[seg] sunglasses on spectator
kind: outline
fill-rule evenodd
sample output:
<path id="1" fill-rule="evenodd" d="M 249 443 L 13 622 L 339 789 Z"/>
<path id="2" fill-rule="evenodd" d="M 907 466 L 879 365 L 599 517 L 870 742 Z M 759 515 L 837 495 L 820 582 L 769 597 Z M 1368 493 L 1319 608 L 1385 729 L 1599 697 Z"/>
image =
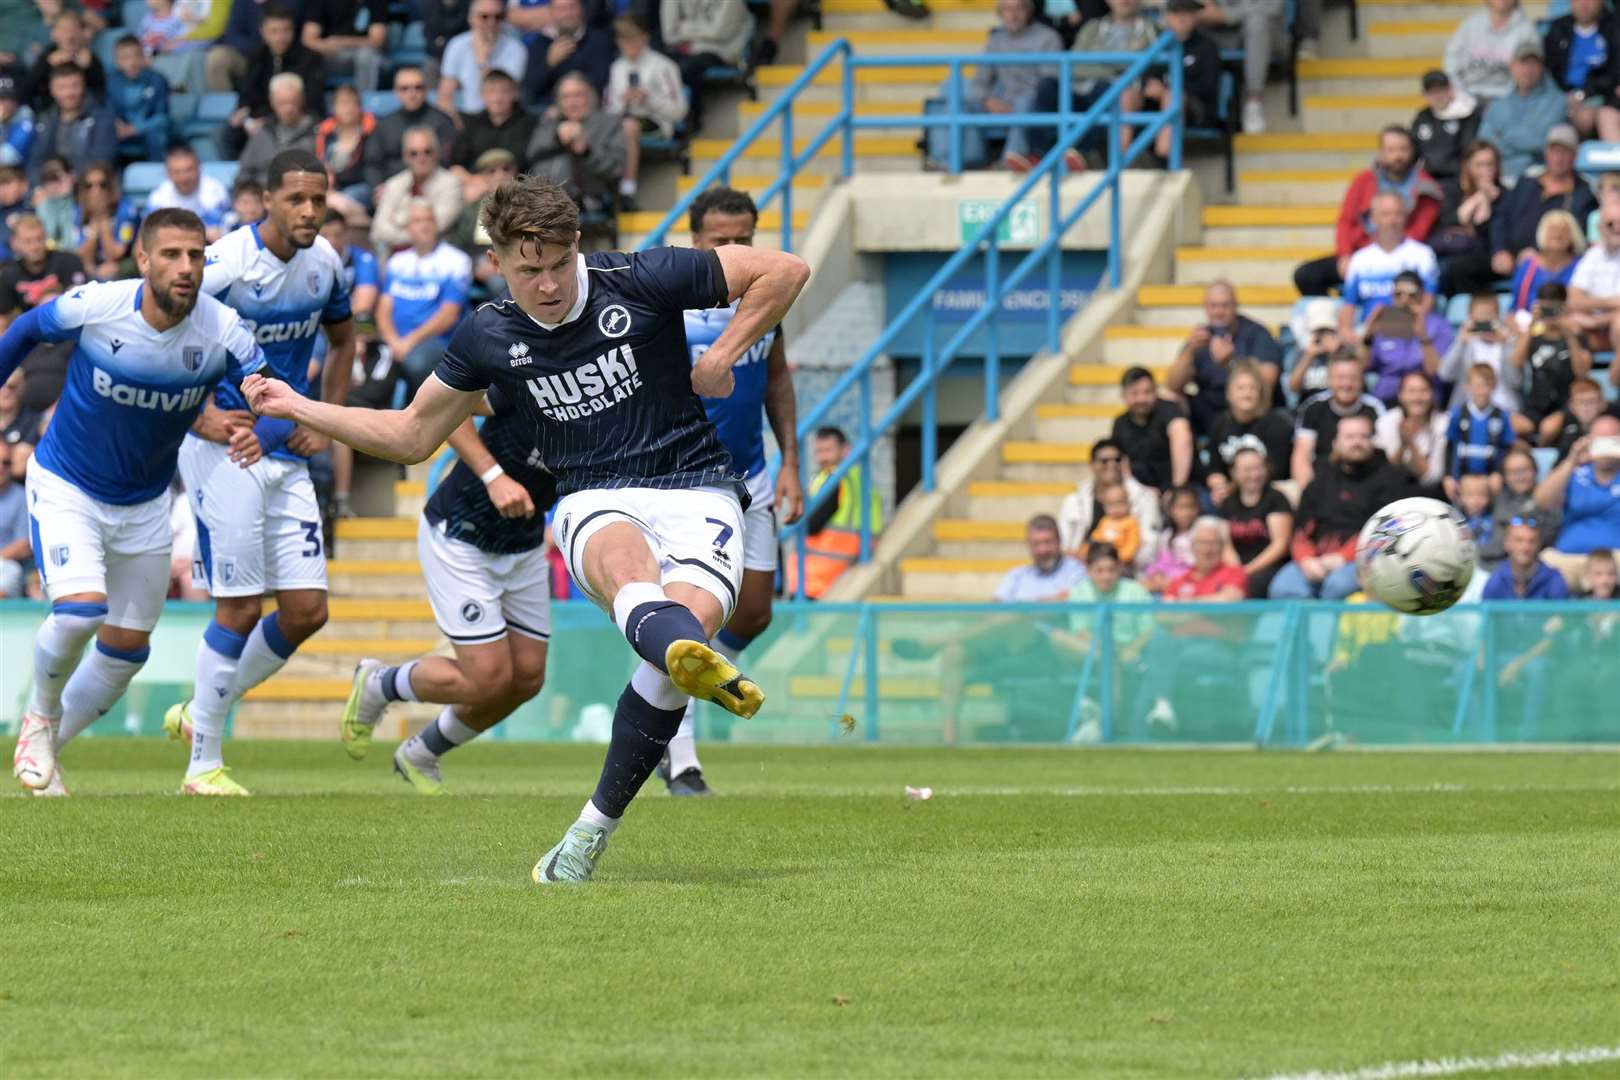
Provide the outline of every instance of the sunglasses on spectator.
<path id="1" fill-rule="evenodd" d="M 1513 516 L 1509 522 L 1509 526 L 1522 526 L 1526 527 L 1539 528 L 1539 521 L 1537 518 L 1528 516 Z"/>
<path id="2" fill-rule="evenodd" d="M 1420 291 L 1408 289 L 1398 289 L 1394 291 L 1393 295 L 1396 300 L 1411 300 L 1418 299 L 1421 295 Z"/>

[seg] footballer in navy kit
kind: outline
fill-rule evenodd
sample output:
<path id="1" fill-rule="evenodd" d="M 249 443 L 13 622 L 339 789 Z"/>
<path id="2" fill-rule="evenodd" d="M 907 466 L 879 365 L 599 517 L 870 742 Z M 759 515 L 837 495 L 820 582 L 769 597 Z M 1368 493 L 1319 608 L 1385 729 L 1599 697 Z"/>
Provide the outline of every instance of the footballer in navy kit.
<path id="1" fill-rule="evenodd" d="M 189 743 L 188 777 L 216 775 L 225 794 L 247 795 L 224 767 L 222 749 L 225 721 L 236 700 L 283 668 L 297 647 L 322 627 L 327 619 L 326 564 L 321 516 L 306 459 L 325 448 L 327 439 L 308 430 L 280 431 L 281 446 L 247 470 L 234 467 L 221 444 L 204 430 L 185 439 L 179 465 L 198 525 L 197 574 L 215 602 L 215 611 L 198 651 L 192 699 L 169 708 L 163 723 L 169 737 Z M 266 218 L 235 230 L 208 247 L 204 291 L 238 312 L 264 351 L 270 372 L 305 393 L 316 339 L 324 333 L 331 350 L 320 381 L 324 400 L 340 402 L 348 395 L 354 344 L 349 290 L 341 257 L 319 231 L 325 217 L 328 179 L 324 163 L 307 150 L 289 149 L 270 161 L 265 197 Z M 216 393 L 216 408 L 251 419 L 238 389 L 226 384 Z M 289 424 L 265 418 L 256 423 L 262 442 Z M 273 591 L 277 609 L 263 615 L 263 596 Z M 216 410 L 205 412 L 200 428 Z"/>
<path id="2" fill-rule="evenodd" d="M 46 434 L 28 464 L 27 491 L 32 547 L 51 609 L 35 639 L 32 690 L 14 753 L 14 773 L 24 785 L 43 794 L 67 794 L 56 760 L 56 750 L 112 708 L 149 656 L 149 639 L 168 593 L 173 480 L 179 448 L 203 404 L 223 377 L 234 381 L 265 366 L 264 353 L 234 312 L 203 292 L 205 230 L 200 218 L 188 210 L 165 208 L 146 216 L 135 250 L 142 279 L 81 285 L 16 319 L 0 340 L 0 381 L 41 341 L 74 343 L 65 388 Z M 248 423 L 232 423 L 227 436 L 230 468 L 251 465 L 264 449 Z M 188 779 L 187 793 L 215 794 L 216 776 Z"/>
<path id="3" fill-rule="evenodd" d="M 732 368 L 736 387 L 728 397 L 704 397 L 704 407 L 731 459 L 734 470 L 743 476 L 750 500 L 744 514 L 743 575 L 735 612 L 710 644 L 732 661 L 769 626 L 778 559 L 777 523 L 794 524 L 803 509 L 799 479 L 796 404 L 780 326 L 765 333 Z M 730 244 L 751 245 L 759 216 L 751 196 L 731 188 L 712 188 L 699 195 L 689 208 L 693 247 L 701 252 Z M 659 770 L 672 795 L 709 795 L 696 752 L 693 720 L 694 706 L 690 706 Z M 694 365 L 730 323 L 735 306 L 685 311 L 686 337 Z M 764 420 L 768 417 L 783 458 L 774 485 L 765 463 Z"/>
<path id="4" fill-rule="evenodd" d="M 807 265 L 791 254 L 731 244 L 708 251 L 666 248 L 636 253 L 578 254 L 578 209 L 561 187 L 531 176 L 500 185 L 485 201 L 480 218 L 492 241 L 490 257 L 512 292 L 511 301 L 484 305 L 458 327 L 440 366 L 402 411 L 354 409 L 309 400 L 278 380 L 250 377 L 243 385 L 254 411 L 299 422 L 374 456 L 413 463 L 426 459 L 472 412 L 492 385 L 514 399 L 535 427 L 540 464 L 558 479 L 555 538 L 581 591 L 611 613 L 642 662 L 619 698 L 608 752 L 597 788 L 564 838 L 541 858 L 531 875 L 537 883 L 587 881 L 626 808 L 658 764 L 692 697 L 713 701 L 742 718 L 753 716 L 765 699 L 759 687 L 707 643 L 735 609 L 742 572 L 743 486 L 699 399 L 730 394 L 735 363 L 786 314 L 810 274 Z M 688 353 L 683 311 L 727 304 L 739 300 L 733 319 L 694 366 Z"/>
<path id="5" fill-rule="evenodd" d="M 418 525 L 418 551 L 435 620 L 453 646 L 455 659 L 431 655 L 393 667 L 368 659 L 358 665 L 339 731 L 351 758 L 364 758 L 377 722 L 391 702 L 400 700 L 442 703 L 446 706 L 437 718 L 395 750 L 393 770 L 422 794 L 439 795 L 444 789 L 440 766 L 442 756 L 497 724 L 540 690 L 544 678 L 550 629 L 550 565 L 545 552 L 543 520 L 556 499 L 556 478 L 541 466 L 533 423 L 506 394 L 493 386 L 487 393 L 491 418 L 480 428 L 465 420 L 448 439 L 459 460 L 429 498 Z"/>

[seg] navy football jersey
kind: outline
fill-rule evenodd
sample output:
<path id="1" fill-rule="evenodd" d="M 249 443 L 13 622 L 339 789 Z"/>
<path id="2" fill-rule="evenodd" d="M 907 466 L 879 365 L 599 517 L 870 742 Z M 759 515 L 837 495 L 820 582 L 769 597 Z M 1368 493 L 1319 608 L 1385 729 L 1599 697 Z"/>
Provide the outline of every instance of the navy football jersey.
<path id="1" fill-rule="evenodd" d="M 540 547 L 544 538 L 544 516 L 557 499 L 556 479 L 540 465 L 533 424 L 500 390 L 492 388 L 488 395 L 493 413 L 480 427 L 480 438 L 506 474 L 526 489 L 536 509 L 533 518 L 504 518 L 494 505 L 482 480 L 460 459 L 434 491 L 423 510 L 428 521 L 435 526 L 443 524 L 446 537 L 467 543 L 489 554 L 516 554 Z"/>
<path id="2" fill-rule="evenodd" d="M 688 309 L 715 307 L 729 303 L 723 269 L 715 253 L 676 248 L 660 248 L 636 253 L 604 252 L 578 258 L 579 297 L 565 319 L 552 327 L 535 321 L 513 301 L 484 305 L 458 326 L 435 376 L 454 389 L 472 392 L 496 386 L 513 398 L 533 424 L 540 465 L 557 477 L 559 495 L 586 489 L 633 487 L 680 489 L 725 484 L 738 478 L 694 388 L 683 314 Z"/>

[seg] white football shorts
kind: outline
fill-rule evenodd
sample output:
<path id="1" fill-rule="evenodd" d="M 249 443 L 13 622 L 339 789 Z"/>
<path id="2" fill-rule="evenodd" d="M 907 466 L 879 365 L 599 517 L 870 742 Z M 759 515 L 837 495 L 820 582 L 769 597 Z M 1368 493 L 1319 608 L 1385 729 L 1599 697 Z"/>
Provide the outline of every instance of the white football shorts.
<path id="1" fill-rule="evenodd" d="M 245 470 L 229 459 L 228 447 L 188 434 L 179 452 L 179 467 L 197 523 L 197 557 L 194 561 L 194 579 L 214 597 L 254 596 L 282 590 L 327 589 L 327 581 L 321 517 L 306 463 L 267 456 Z"/>
<path id="2" fill-rule="evenodd" d="M 551 625 L 550 565 L 543 546 L 517 554 L 491 554 L 461 540 L 451 538 L 424 517 L 419 519 L 417 539 L 419 556 L 435 620 L 440 630 L 457 645 L 483 644 L 499 640 L 511 631 L 543 642 L 549 640 Z"/>
<path id="3" fill-rule="evenodd" d="M 684 582 L 711 593 L 721 604 L 724 624 L 735 608 L 744 562 L 744 528 L 742 508 L 734 492 L 724 487 L 667 490 L 646 488 L 593 489 L 566 494 L 558 503 L 553 516 L 554 539 L 565 555 L 571 576 L 587 598 L 611 613 L 612 598 L 598 596 L 590 587 L 583 571 L 583 556 L 588 541 L 599 529 L 615 523 L 630 523 L 639 529 L 661 566 L 661 583 Z"/>
<path id="4" fill-rule="evenodd" d="M 173 497 L 167 490 L 156 498 L 129 506 L 102 503 L 41 465 L 35 456 L 27 462 L 26 489 L 30 519 L 30 539 L 48 600 L 55 601 L 65 596 L 89 593 L 106 595 L 108 608 L 107 626 L 150 632 L 157 624 L 168 592 L 171 542 L 170 514 Z"/>

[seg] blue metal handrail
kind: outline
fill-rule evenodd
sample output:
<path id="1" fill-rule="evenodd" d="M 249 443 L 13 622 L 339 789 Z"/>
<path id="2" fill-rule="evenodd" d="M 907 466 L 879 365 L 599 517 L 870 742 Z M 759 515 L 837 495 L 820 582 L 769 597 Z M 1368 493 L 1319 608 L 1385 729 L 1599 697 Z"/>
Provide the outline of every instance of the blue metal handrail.
<path id="1" fill-rule="evenodd" d="M 1060 348 L 1061 237 L 1106 193 L 1110 196 L 1108 275 L 1112 288 L 1122 283 L 1120 173 L 1154 141 L 1162 127 L 1173 127 L 1171 168 L 1179 168 L 1182 86 L 1180 43 L 1167 33 L 1144 52 L 1120 54 L 1040 54 L 1039 58 L 1104 63 L 1128 61 L 1105 92 L 1083 113 L 1012 119 L 1043 123 L 1060 122 L 1057 143 L 963 248 L 947 259 L 878 338 L 799 422 L 799 440 L 810 438 L 849 389 L 858 387 L 861 403 L 859 428 L 847 457 L 806 500 L 803 519 L 781 530 L 783 540 L 791 539 L 801 572 L 806 552 L 806 522 L 817 507 L 835 494 L 844 476 L 860 464 L 860 558 L 865 562 L 871 555 L 871 448 L 920 398 L 923 410 L 920 487 L 932 492 L 937 444 L 936 382 L 979 328 L 989 323 L 989 343 L 985 359 L 985 417 L 992 423 L 999 418 L 999 350 L 995 322 L 1005 298 L 1043 259 L 1047 265 L 1047 348 Z M 873 421 L 871 376 L 877 362 L 912 319 L 926 311 L 922 370 L 879 420 Z M 971 316 L 942 347 L 935 344 L 934 294 L 983 248 L 985 255 L 987 304 Z M 1048 227 L 1046 237 L 1003 276 L 996 230 L 1042 179 L 1048 180 Z M 1100 122 L 1108 131 L 1108 168 L 1072 210 L 1063 212 L 1061 182 L 1068 173 L 1064 155 Z M 1163 113 L 1126 114 L 1119 110 L 1119 100 L 1126 90 L 1157 65 L 1169 71 L 1172 107 Z M 953 116 L 932 118 L 953 125 L 952 156 L 959 160 L 960 125 L 1010 118 Z M 951 57 L 950 96 L 959 103 L 961 67 L 986 58 Z M 1071 98 L 1071 68 L 1063 63 L 1059 68 L 1060 106 L 1067 107 Z M 852 120 L 852 97 L 847 96 L 842 114 L 846 126 L 890 124 L 889 118 Z M 1121 150 L 1118 130 L 1123 123 L 1139 128 L 1129 146 Z M 923 63 L 940 57 L 882 58 L 884 62 Z M 804 596 L 804 574 L 796 575 L 796 594 Z M 847 70 L 876 61 L 852 58 Z M 801 482 L 809 489 L 801 454 Z M 853 80 L 846 78 L 846 95 Z"/>

